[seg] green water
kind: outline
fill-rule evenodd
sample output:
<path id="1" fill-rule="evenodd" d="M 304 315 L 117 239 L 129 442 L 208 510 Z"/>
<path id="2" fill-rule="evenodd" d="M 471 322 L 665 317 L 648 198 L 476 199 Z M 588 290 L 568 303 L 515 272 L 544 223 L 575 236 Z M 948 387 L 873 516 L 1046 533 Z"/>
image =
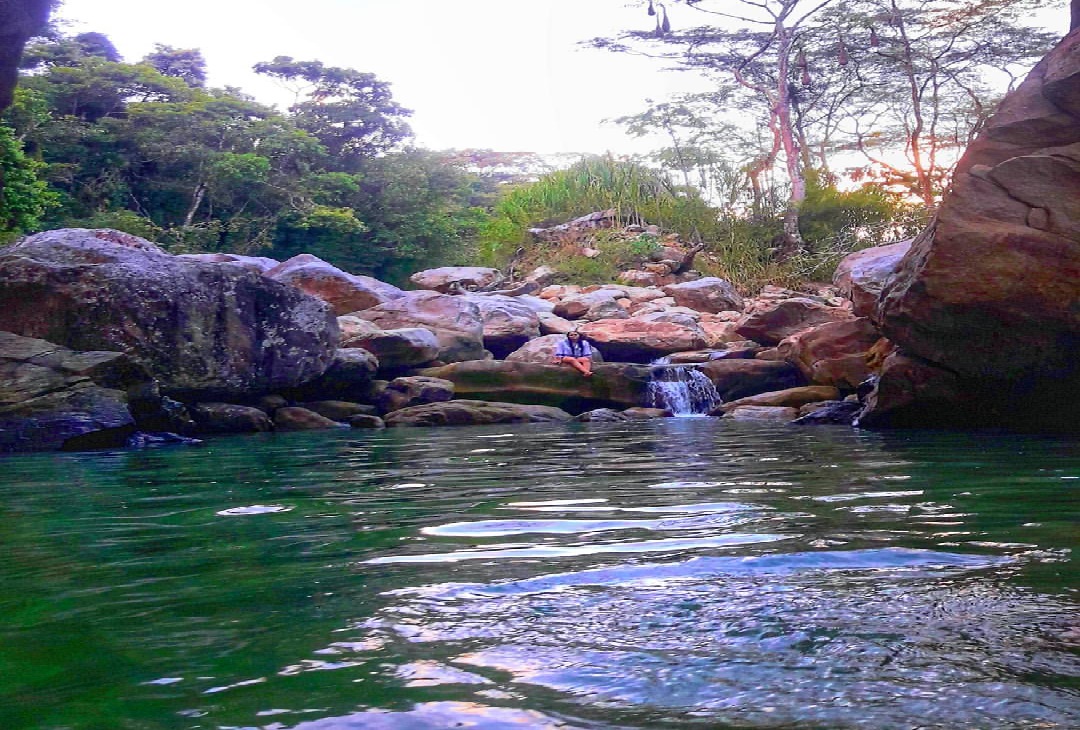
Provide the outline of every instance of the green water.
<path id="1" fill-rule="evenodd" d="M 1080 621 L 1076 551 L 1080 538 L 1080 442 L 1076 438 L 954 433 L 870 433 L 831 427 L 802 429 L 687 418 L 625 424 L 427 429 L 229 437 L 196 448 L 10 457 L 0 459 L 0 729 L 301 728 L 305 730 L 449 728 L 1080 728 Z"/>

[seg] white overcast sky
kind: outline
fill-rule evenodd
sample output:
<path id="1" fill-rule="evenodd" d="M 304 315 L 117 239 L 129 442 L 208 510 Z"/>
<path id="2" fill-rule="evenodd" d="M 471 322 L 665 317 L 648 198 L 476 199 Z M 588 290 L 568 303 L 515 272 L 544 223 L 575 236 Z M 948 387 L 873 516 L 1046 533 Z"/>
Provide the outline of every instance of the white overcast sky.
<path id="1" fill-rule="evenodd" d="M 236 85 L 262 102 L 287 106 L 290 98 L 271 81 L 253 74 L 252 64 L 281 55 L 366 71 L 391 84 L 395 100 L 415 112 L 410 122 L 420 145 L 434 149 L 469 148 L 556 153 L 645 152 L 663 142 L 634 140 L 604 119 L 643 111 L 647 98 L 661 100 L 674 93 L 702 87 L 702 81 L 685 73 L 663 71 L 655 61 L 577 47 L 580 41 L 630 28 L 651 29 L 654 20 L 628 0 L 293 0 L 187 0 L 167 3 L 148 0 L 65 0 L 57 17 L 68 20 L 69 33 L 97 31 L 109 36 L 127 61 L 138 61 L 158 43 L 202 50 L 207 62 L 211 86 Z M 1068 25 L 1068 12 L 1063 5 L 1039 18 L 1063 34 Z M 673 3 L 669 9 L 673 25 L 699 15 Z"/>

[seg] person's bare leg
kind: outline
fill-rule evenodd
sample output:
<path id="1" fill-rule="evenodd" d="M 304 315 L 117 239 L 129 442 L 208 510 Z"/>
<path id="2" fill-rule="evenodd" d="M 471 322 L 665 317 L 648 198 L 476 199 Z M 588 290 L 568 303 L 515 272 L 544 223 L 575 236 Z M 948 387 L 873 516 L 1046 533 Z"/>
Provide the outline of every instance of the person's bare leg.
<path id="1" fill-rule="evenodd" d="M 561 361 L 562 364 L 569 365 L 580 372 L 584 375 L 588 375 L 589 374 L 586 367 L 582 365 L 579 358 L 564 356 Z"/>

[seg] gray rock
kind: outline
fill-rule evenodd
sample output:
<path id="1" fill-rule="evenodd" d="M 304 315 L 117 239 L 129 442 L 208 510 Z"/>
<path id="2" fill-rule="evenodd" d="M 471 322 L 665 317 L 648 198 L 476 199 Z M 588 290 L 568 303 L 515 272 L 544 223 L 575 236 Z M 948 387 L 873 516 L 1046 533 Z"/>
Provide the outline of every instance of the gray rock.
<path id="1" fill-rule="evenodd" d="M 0 329 L 50 341 L 76 350 L 122 350 L 159 380 L 163 394 L 182 400 L 204 400 L 253 396 L 300 384 L 320 375 L 330 363 L 339 331 L 325 303 L 243 267 L 186 260 L 168 254 L 144 239 L 113 230 L 64 229 L 38 234 L 0 250 Z"/>

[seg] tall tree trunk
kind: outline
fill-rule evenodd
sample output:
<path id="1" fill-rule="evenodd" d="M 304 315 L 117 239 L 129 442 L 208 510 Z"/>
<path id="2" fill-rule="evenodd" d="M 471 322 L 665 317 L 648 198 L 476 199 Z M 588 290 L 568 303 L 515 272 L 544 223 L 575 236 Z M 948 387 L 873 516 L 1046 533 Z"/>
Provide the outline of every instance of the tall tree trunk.
<path id="1" fill-rule="evenodd" d="M 791 55 L 791 31 L 784 26 L 784 22 L 782 18 L 777 20 L 776 31 L 779 42 L 778 53 L 779 58 L 777 91 L 774 112 L 780 137 L 780 143 L 785 155 L 786 167 L 791 186 L 791 191 L 784 217 L 784 240 L 778 251 L 778 257 L 787 258 L 798 253 L 804 249 L 804 243 L 799 230 L 799 207 L 806 196 L 806 186 L 799 147 L 796 141 L 792 115 L 792 100 L 789 76 Z"/>
<path id="2" fill-rule="evenodd" d="M 193 223 L 194 218 L 205 197 L 206 189 L 206 184 L 200 181 L 197 185 L 192 197 L 192 201 L 184 220 L 184 227 L 190 227 Z"/>

